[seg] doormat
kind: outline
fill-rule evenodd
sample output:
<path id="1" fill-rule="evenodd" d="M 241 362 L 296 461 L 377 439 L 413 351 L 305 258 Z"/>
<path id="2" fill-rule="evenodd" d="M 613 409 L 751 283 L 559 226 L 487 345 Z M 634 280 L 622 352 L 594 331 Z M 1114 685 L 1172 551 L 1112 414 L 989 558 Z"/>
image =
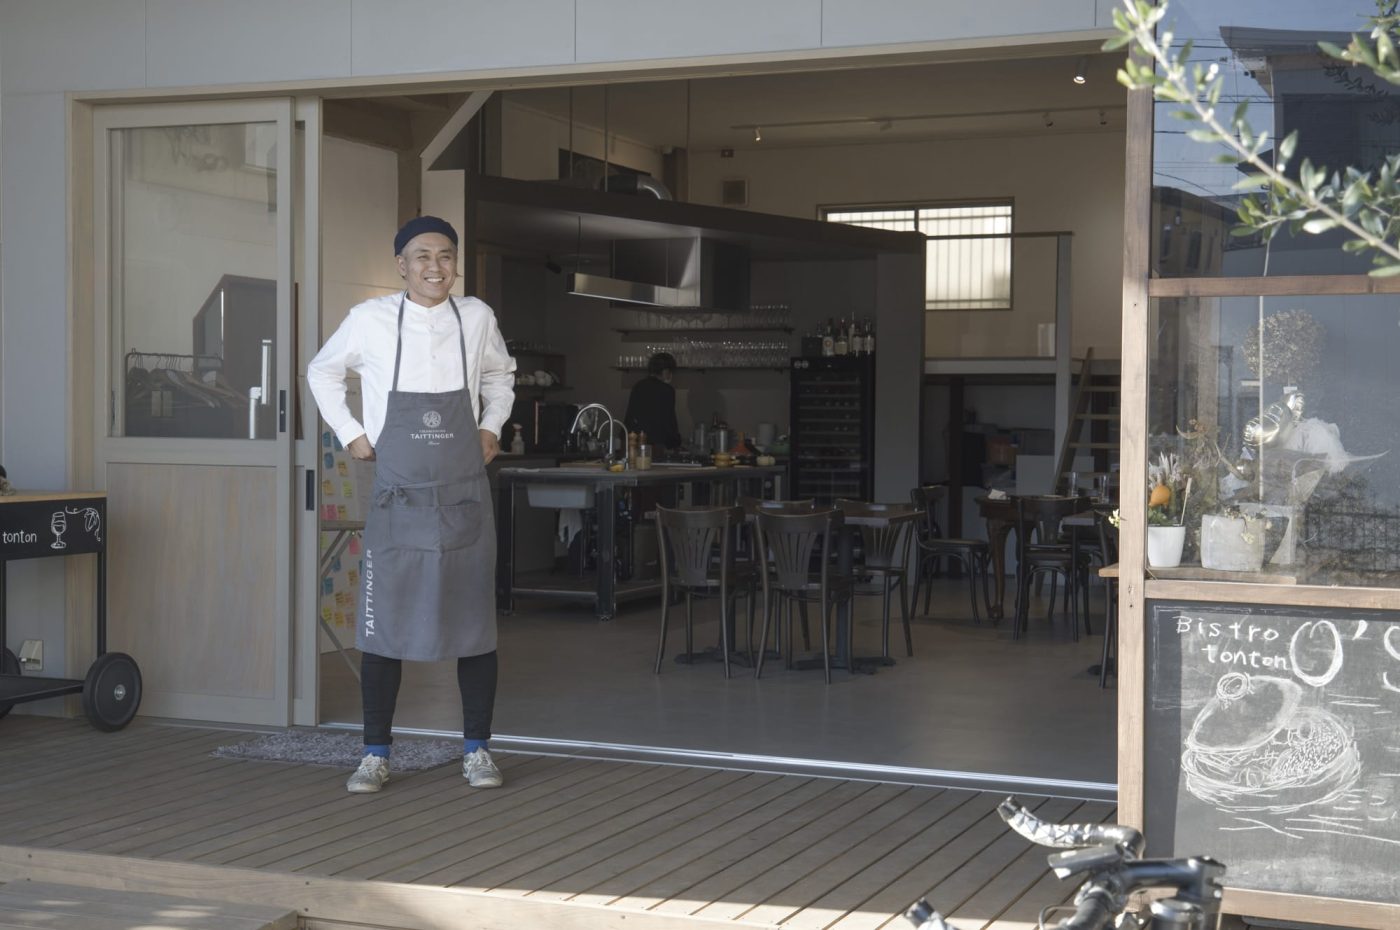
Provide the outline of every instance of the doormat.
<path id="1" fill-rule="evenodd" d="M 210 754 L 216 757 L 243 760 L 268 761 L 356 769 L 363 755 L 363 736 L 355 732 L 336 732 L 312 729 L 294 729 L 260 735 L 246 741 L 218 747 Z M 460 761 L 464 750 L 460 740 L 434 739 L 401 739 L 393 742 L 392 769 L 396 772 L 420 771 Z"/>

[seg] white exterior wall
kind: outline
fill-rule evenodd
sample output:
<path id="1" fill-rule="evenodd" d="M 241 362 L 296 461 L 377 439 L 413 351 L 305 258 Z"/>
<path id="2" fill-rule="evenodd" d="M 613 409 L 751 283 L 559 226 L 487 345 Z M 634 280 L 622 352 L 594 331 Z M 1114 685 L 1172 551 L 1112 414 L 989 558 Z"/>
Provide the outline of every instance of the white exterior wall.
<path id="1" fill-rule="evenodd" d="M 411 5 L 378 0 L 0 0 L 0 110 L 5 124 L 0 150 L 0 460 L 19 484 L 36 489 L 60 489 L 69 483 L 68 259 L 70 239 L 90 232 L 68 229 L 67 92 L 217 89 L 317 81 L 330 86 L 412 75 L 469 78 L 477 72 L 527 68 L 567 72 L 575 66 L 605 69 L 636 62 L 694 58 L 801 58 L 889 43 L 1002 45 L 1075 38 L 1110 28 L 1113 0 L 842 0 L 659 0 L 426 0 Z M 63 569 L 57 559 L 17 564 L 10 574 L 11 640 L 36 635 L 61 643 L 64 611 Z"/>

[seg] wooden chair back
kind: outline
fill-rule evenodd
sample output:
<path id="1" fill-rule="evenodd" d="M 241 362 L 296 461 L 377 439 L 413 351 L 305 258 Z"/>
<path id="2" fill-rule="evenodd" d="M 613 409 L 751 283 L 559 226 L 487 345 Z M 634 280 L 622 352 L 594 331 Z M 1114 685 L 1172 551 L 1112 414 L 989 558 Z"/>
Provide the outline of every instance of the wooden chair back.
<path id="1" fill-rule="evenodd" d="M 733 565 L 733 530 L 744 522 L 743 510 L 739 506 L 687 509 L 658 507 L 656 511 L 659 536 L 659 553 L 663 575 L 689 587 L 703 587 L 724 579 Z"/>

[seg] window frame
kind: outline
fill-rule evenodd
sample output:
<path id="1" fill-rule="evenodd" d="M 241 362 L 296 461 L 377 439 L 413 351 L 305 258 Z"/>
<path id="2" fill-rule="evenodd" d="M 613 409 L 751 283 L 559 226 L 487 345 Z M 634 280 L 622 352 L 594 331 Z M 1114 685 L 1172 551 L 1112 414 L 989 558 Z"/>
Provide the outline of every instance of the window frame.
<path id="1" fill-rule="evenodd" d="M 1008 241 L 1007 301 L 1005 306 L 989 307 L 954 306 L 929 307 L 925 300 L 924 313 L 1001 313 L 1015 310 L 1015 298 L 1016 264 L 1012 244 L 1016 235 L 1016 204 L 1014 196 L 997 197 L 915 200 L 883 202 L 818 204 L 817 219 L 823 222 L 844 222 L 830 219 L 831 213 L 850 212 L 884 212 L 909 211 L 915 228 L 911 230 L 924 236 L 925 240 L 967 240 L 989 238 L 1004 239 Z M 924 234 L 921 229 L 919 213 L 924 210 L 952 209 L 991 206 L 1009 208 L 1011 227 L 1008 233 L 991 233 L 954 236 Z M 925 276 L 928 272 L 927 250 L 925 250 Z M 928 292 L 925 283 L 925 298 Z"/>

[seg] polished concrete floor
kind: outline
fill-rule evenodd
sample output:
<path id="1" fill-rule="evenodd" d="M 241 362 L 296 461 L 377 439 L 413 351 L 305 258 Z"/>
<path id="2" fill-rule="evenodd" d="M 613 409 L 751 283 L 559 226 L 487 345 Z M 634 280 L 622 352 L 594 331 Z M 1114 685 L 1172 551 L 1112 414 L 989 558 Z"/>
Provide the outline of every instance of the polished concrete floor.
<path id="1" fill-rule="evenodd" d="M 905 658 L 896 607 L 891 637 L 897 664 L 870 675 L 835 671 L 829 687 L 818 670 L 786 670 L 781 661 L 768 661 L 761 681 L 739 666 L 727 682 L 718 663 L 679 665 L 671 657 L 684 647 L 675 609 L 666 660 L 659 675 L 652 673 L 659 627 L 659 605 L 645 601 L 623 608 L 615 620 L 600 624 L 587 609 L 544 602 L 525 602 L 514 615 L 500 619 L 501 673 L 494 728 L 498 738 L 525 737 L 623 747 L 637 746 L 758 757 L 810 760 L 871 768 L 871 777 L 896 777 L 914 770 L 970 773 L 1081 784 L 1082 794 L 1102 796 L 1116 779 L 1116 692 L 1088 672 L 1102 650 L 1102 592 L 1094 591 L 1094 634 L 1074 642 L 1059 613 L 1047 624 L 1044 600 L 1033 607 L 1029 637 L 1013 641 L 1008 623 L 976 625 L 970 620 L 965 582 L 937 581 L 930 616 L 913 619 L 914 658 Z M 461 732 L 453 663 L 411 663 L 406 668 L 395 725 L 406 729 Z M 358 688 L 345 663 L 333 653 L 322 659 L 321 719 L 326 723 L 359 724 Z M 880 651 L 879 599 L 863 598 L 858 603 L 856 642 L 859 655 Z M 697 602 L 696 648 L 718 641 L 717 609 Z"/>

